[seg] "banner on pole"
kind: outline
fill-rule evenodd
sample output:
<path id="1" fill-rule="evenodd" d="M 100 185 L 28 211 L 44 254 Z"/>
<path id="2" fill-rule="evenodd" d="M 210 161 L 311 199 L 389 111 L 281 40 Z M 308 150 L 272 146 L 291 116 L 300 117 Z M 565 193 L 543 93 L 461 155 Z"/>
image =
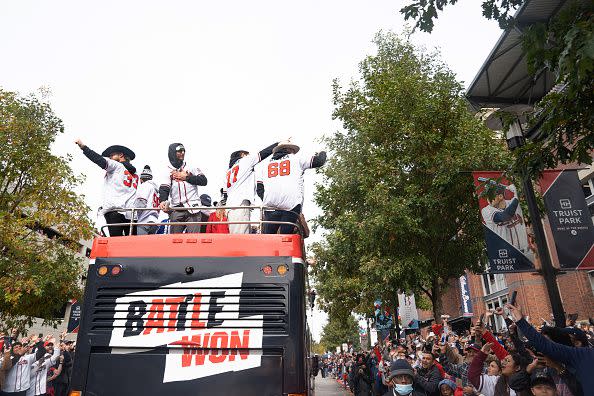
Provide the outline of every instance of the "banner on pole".
<path id="1" fill-rule="evenodd" d="M 372 346 L 376 344 L 378 341 L 378 333 L 376 329 L 371 329 L 369 333 L 370 337 L 371 344 Z"/>
<path id="2" fill-rule="evenodd" d="M 471 300 L 467 274 L 466 273 L 460 277 L 459 280 L 461 295 L 462 317 L 473 317 L 473 309 Z"/>
<path id="3" fill-rule="evenodd" d="M 418 314 L 414 294 L 398 293 L 398 297 L 399 305 L 398 310 L 402 325 L 403 329 L 416 328 L 414 327 L 418 328 Z"/>
<path id="4" fill-rule="evenodd" d="M 476 187 L 487 248 L 488 262 L 487 273 L 506 273 L 534 271 L 535 245 L 529 242 L 527 231 L 518 196 L 515 186 L 504 177 L 502 172 L 473 172 L 474 183 Z"/>
<path id="5" fill-rule="evenodd" d="M 543 196 L 560 266 L 563 269 L 594 269 L 594 229 L 591 217 L 577 172 L 577 170 L 547 170 L 542 173 L 539 185 Z"/>
<path id="6" fill-rule="evenodd" d="M 69 333 L 77 333 L 79 329 L 79 325 L 81 314 L 81 308 L 80 304 L 77 300 L 73 300 L 70 309 L 69 322 L 68 320 L 67 331 Z"/>

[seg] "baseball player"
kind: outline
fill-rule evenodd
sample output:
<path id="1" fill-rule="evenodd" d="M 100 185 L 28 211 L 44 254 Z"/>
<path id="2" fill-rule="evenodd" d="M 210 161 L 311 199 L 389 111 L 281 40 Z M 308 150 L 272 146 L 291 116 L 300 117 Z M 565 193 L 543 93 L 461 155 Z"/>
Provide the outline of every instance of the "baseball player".
<path id="1" fill-rule="evenodd" d="M 529 254 L 529 250 L 526 229 L 523 220 L 521 208 L 519 205 L 516 188 L 513 184 L 507 186 L 500 184 L 487 184 L 485 188 L 495 188 L 495 195 L 492 200 L 487 198 L 489 204 L 482 209 L 481 213 L 487 227 L 500 237 L 525 254 Z M 514 198 L 510 200 L 505 199 L 504 195 L 506 188 L 514 194 Z"/>
<path id="2" fill-rule="evenodd" d="M 170 164 L 168 167 L 168 174 L 160 186 L 159 191 L 160 204 L 159 206 L 162 210 L 166 210 L 171 207 L 197 207 L 201 206 L 200 196 L 198 192 L 198 186 L 207 186 L 207 178 L 200 169 L 194 166 L 187 164 L 185 160 L 185 147 L 180 143 L 172 143 L 168 149 L 168 156 Z M 170 222 L 201 222 L 201 214 L 200 210 L 176 210 L 170 212 Z M 172 234 L 185 232 L 190 233 L 199 233 L 201 228 L 199 224 L 192 224 L 190 225 L 170 225 L 170 232 Z"/>
<path id="3" fill-rule="evenodd" d="M 141 183 L 138 189 L 135 202 L 134 207 L 139 208 L 158 208 L 160 203 L 159 200 L 159 193 L 158 188 L 154 181 L 151 169 L 149 165 L 146 164 L 140 176 L 140 181 Z M 144 210 L 138 212 L 137 223 L 158 223 L 158 210 Z M 137 235 L 155 234 L 159 226 L 143 225 L 137 225 Z"/>
<path id="4" fill-rule="evenodd" d="M 258 194 L 262 199 L 264 206 L 276 209 L 274 210 L 265 210 L 264 215 L 266 221 L 276 221 L 298 223 L 298 218 L 301 213 L 304 196 L 303 175 L 306 169 L 321 167 L 326 161 L 326 152 L 322 151 L 311 155 L 297 155 L 300 148 L 289 140 L 278 144 L 274 149 L 271 159 L 266 162 L 262 170 L 262 174 L 258 184 Z M 294 232 L 294 225 L 264 224 L 264 233 L 271 234 L 277 233 L 280 229 L 280 234 L 290 234 Z"/>
<path id="5" fill-rule="evenodd" d="M 136 174 L 136 168 L 129 162 L 135 158 L 134 152 L 125 146 L 115 145 L 109 147 L 100 155 L 89 148 L 79 139 L 74 142 L 82 149 L 84 155 L 106 171 L 103 190 L 102 214 L 104 215 L 107 224 L 126 223 L 130 223 L 131 215 L 130 211 L 115 211 L 112 209 L 121 208 L 131 208 L 134 203 L 138 182 L 138 177 Z M 129 235 L 130 226 L 121 225 L 123 226 L 108 226 L 110 236 L 118 236 Z"/>
<path id="6" fill-rule="evenodd" d="M 254 202 L 255 190 L 254 166 L 272 154 L 273 150 L 279 143 L 275 143 L 252 155 L 248 151 L 242 150 L 236 151 L 231 154 L 229 164 L 229 168 L 226 174 L 226 188 L 223 189 L 223 196 L 225 197 L 227 206 L 249 206 Z M 250 209 L 246 208 L 232 209 L 228 210 L 229 231 L 233 234 L 248 234 L 250 231 L 250 224 L 233 224 L 233 222 L 250 220 Z"/>

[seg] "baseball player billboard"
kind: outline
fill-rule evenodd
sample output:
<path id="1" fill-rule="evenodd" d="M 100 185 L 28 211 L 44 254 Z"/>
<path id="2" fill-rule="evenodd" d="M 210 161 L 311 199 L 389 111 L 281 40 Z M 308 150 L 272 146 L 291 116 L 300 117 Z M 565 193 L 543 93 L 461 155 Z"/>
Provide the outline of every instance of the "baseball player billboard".
<path id="1" fill-rule="evenodd" d="M 479 204 L 487 248 L 488 262 L 487 273 L 508 273 L 534 271 L 534 246 L 530 241 L 528 237 L 525 219 L 523 216 L 518 194 L 514 185 L 504 177 L 502 172 L 473 172 L 473 176 L 477 194 L 479 199 Z"/>
<path id="2" fill-rule="evenodd" d="M 577 172 L 577 170 L 548 170 L 543 172 L 539 184 L 543 196 L 560 266 L 563 269 L 594 269 L 594 229 L 591 217 Z"/>

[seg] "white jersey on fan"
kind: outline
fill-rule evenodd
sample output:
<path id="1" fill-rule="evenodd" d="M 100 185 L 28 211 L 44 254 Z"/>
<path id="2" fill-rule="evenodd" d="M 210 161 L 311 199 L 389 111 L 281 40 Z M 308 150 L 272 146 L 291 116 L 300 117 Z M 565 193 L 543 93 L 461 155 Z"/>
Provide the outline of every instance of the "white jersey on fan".
<path id="1" fill-rule="evenodd" d="M 226 178 L 227 206 L 240 206 L 244 200 L 248 200 L 254 204 L 255 188 L 254 166 L 260 162 L 259 154 L 255 155 L 248 155 L 235 162 L 231 168 L 227 171 Z"/>
<path id="2" fill-rule="evenodd" d="M 48 353 L 44 356 L 43 360 L 39 360 L 34 362 L 31 366 L 30 388 L 27 391 L 26 396 L 33 396 L 46 395 L 47 376 L 49 369 L 57 363 L 59 359 L 59 351 L 57 355 L 53 356 Z"/>
<path id="3" fill-rule="evenodd" d="M 172 179 L 171 172 L 176 171 L 186 171 L 194 175 L 202 175 L 203 173 L 199 168 L 190 166 L 185 162 L 181 167 L 177 169 L 170 165 L 168 165 L 168 174 L 161 184 L 166 184 L 170 186 L 169 199 L 170 206 L 201 206 L 198 190 L 198 186 L 190 184 L 186 181 L 179 181 Z"/>
<path id="4" fill-rule="evenodd" d="M 13 365 L 6 375 L 6 378 L 2 389 L 5 393 L 27 391 L 31 385 L 31 372 L 32 366 L 36 360 L 36 353 L 22 355 L 16 364 Z M 59 356 L 60 352 L 59 348 L 55 348 L 52 358 L 55 361 Z"/>
<path id="5" fill-rule="evenodd" d="M 300 154 L 288 154 L 280 158 L 275 160 L 271 158 L 263 164 L 261 180 L 264 186 L 264 192 L 263 205 L 282 210 L 290 210 L 298 205 L 303 203 L 304 195 L 303 174 L 306 169 L 311 169 L 314 155 L 304 155 Z"/>
<path id="6" fill-rule="evenodd" d="M 138 185 L 138 176 L 128 171 L 122 163 L 107 158 L 106 174 L 104 179 L 103 198 L 102 208 L 104 213 L 113 208 L 129 208 L 133 207 L 134 202 Z M 131 217 L 131 212 L 120 212 L 130 219 Z"/>
<path id="7" fill-rule="evenodd" d="M 138 189 L 136 199 L 141 200 L 144 208 L 158 208 L 159 204 L 159 197 L 158 188 L 154 181 L 150 180 L 141 183 Z M 138 211 L 138 223 L 145 223 L 152 222 L 156 223 L 158 220 L 158 210 L 150 211 Z"/>

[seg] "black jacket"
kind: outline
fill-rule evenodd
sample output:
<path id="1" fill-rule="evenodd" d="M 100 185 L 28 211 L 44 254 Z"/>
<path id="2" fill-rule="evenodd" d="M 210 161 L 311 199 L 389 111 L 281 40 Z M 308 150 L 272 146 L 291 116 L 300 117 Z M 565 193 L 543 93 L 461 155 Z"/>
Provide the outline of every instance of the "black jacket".
<path id="1" fill-rule="evenodd" d="M 415 389 L 417 386 L 425 391 L 428 396 L 440 396 L 439 383 L 442 379 L 441 374 L 438 368 L 434 365 L 429 368 L 430 369 L 419 368 L 414 379 Z"/>

